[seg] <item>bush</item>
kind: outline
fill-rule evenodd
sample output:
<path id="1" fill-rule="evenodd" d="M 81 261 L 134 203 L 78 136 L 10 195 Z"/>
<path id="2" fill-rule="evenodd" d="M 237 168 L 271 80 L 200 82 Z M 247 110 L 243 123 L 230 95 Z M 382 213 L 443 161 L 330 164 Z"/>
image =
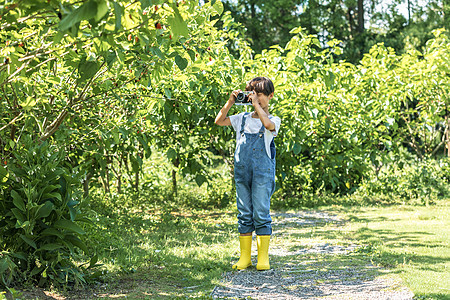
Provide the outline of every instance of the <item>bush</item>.
<path id="1" fill-rule="evenodd" d="M 383 166 L 378 173 L 374 172 L 370 173 L 357 190 L 354 197 L 364 197 L 368 203 L 384 203 L 388 204 L 399 203 L 422 204 L 428 204 L 432 203 L 436 200 L 450 196 L 450 190 L 449 186 L 450 180 L 450 158 L 446 158 L 439 160 L 430 159 L 422 160 L 417 159 L 405 161 L 403 160 Z"/>
<path id="2" fill-rule="evenodd" d="M 68 167 L 64 166 L 64 152 L 46 143 L 36 146 L 30 141 L 21 150 L 14 153 L 14 158 L 4 167 L 0 167 L 0 285 L 6 286 L 11 284 L 36 283 L 42 286 L 53 284 L 60 284 L 72 282 L 79 283 L 85 283 L 83 269 L 75 265 L 73 258 L 78 248 L 87 253 L 87 247 L 81 239 L 84 232 L 77 222 L 91 222 L 78 210 L 81 199 L 80 182 L 74 172 Z M 93 259 L 91 266 L 96 263 Z"/>

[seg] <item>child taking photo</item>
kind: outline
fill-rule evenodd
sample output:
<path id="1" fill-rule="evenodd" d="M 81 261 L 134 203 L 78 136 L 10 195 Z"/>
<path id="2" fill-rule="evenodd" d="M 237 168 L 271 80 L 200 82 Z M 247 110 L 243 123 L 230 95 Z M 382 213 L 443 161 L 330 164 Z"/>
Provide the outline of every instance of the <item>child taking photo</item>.
<path id="1" fill-rule="evenodd" d="M 238 230 L 240 234 L 240 259 L 232 268 L 242 270 L 251 266 L 251 255 L 252 233 L 256 232 L 258 256 L 256 270 L 270 270 L 268 251 L 270 238 L 272 231 L 270 212 L 270 199 L 275 189 L 275 149 L 274 138 L 278 133 L 281 122 L 280 118 L 270 115 L 268 107 L 270 101 L 274 95 L 274 86 L 271 80 L 265 77 L 256 77 L 247 83 L 246 91 L 253 91 L 248 97 L 255 110 L 251 113 L 246 112 L 235 115 L 227 116 L 229 109 L 234 105 L 240 90 L 236 90 L 232 92 L 227 102 L 220 111 L 215 119 L 215 123 L 220 126 L 232 126 L 236 133 L 236 148 L 234 156 L 234 169 L 238 215 Z"/>

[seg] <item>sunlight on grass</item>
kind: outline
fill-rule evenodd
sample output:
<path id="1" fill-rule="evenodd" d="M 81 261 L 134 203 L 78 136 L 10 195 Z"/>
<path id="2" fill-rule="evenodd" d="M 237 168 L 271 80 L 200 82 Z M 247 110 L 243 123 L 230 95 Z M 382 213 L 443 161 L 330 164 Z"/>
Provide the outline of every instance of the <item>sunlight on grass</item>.
<path id="1" fill-rule="evenodd" d="M 371 248 L 368 253 L 377 264 L 400 271 L 400 275 L 417 296 L 423 295 L 427 297 L 445 298 L 450 296 L 449 284 L 450 280 L 450 250 L 449 246 L 450 234 L 450 208 L 446 202 L 442 202 L 440 205 L 427 207 L 398 206 L 390 207 L 380 207 L 351 209 L 348 215 L 353 221 L 346 226 L 347 230 L 353 233 L 354 237 L 361 242 L 369 244 Z"/>

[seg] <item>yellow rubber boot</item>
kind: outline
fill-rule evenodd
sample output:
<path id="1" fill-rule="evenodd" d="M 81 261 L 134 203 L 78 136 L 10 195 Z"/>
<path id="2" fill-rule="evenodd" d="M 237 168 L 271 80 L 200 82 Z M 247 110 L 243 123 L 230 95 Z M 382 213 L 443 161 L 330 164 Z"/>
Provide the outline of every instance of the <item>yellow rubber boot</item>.
<path id="1" fill-rule="evenodd" d="M 270 268 L 268 251 L 269 247 L 270 235 L 258 235 L 257 238 L 257 246 L 258 254 L 257 267 L 256 265 L 257 270 L 269 270 Z"/>
<path id="2" fill-rule="evenodd" d="M 239 237 L 240 241 L 240 249 L 241 253 L 240 254 L 240 258 L 238 262 L 232 266 L 233 269 L 242 270 L 252 265 L 251 260 L 251 251 L 252 237 L 251 235 L 247 236 L 242 236 L 242 235 Z"/>

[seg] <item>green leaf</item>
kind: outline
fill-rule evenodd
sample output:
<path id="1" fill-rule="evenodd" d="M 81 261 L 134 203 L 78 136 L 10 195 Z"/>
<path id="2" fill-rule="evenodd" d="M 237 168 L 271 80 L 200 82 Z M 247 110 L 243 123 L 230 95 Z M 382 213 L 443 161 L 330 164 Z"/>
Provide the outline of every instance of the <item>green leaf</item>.
<path id="1" fill-rule="evenodd" d="M 0 183 L 4 183 L 8 180 L 9 176 L 8 170 L 5 167 L 1 166 L 0 167 Z"/>
<path id="2" fill-rule="evenodd" d="M 17 220 L 21 223 L 25 222 L 25 215 L 17 208 L 12 208 L 11 211 Z"/>
<path id="3" fill-rule="evenodd" d="M 80 76 L 78 80 L 78 82 L 83 82 L 91 78 L 96 74 L 99 69 L 99 65 L 97 61 L 88 60 L 85 60 L 81 61 L 78 67 L 78 72 Z"/>
<path id="4" fill-rule="evenodd" d="M 31 271 L 30 276 L 31 277 L 43 271 L 44 269 L 44 267 L 33 267 L 35 268 Z"/>
<path id="5" fill-rule="evenodd" d="M 54 225 L 57 228 L 63 229 L 77 233 L 82 235 L 86 233 L 76 224 L 70 220 L 67 220 L 63 219 L 55 222 Z"/>
<path id="6" fill-rule="evenodd" d="M 75 246 L 81 249 L 86 255 L 89 252 L 87 246 L 77 237 L 71 235 L 67 235 L 65 238 L 65 240 L 70 242 Z"/>
<path id="7" fill-rule="evenodd" d="M 97 6 L 98 6 L 96 2 L 91 0 L 85 3 L 81 6 L 69 14 L 67 15 L 59 22 L 58 29 L 62 31 L 65 31 L 77 24 L 79 24 L 80 21 L 84 20 L 88 20 L 93 18 L 97 16 Z"/>
<path id="8" fill-rule="evenodd" d="M 196 182 L 199 187 L 204 183 L 207 182 L 207 178 L 204 175 L 198 174 L 195 179 Z"/>
<path id="9" fill-rule="evenodd" d="M 35 249 L 37 248 L 36 243 L 31 239 L 22 234 L 20 234 L 20 238 L 24 241 L 29 245 Z"/>
<path id="10" fill-rule="evenodd" d="M 47 193 L 42 196 L 42 199 L 46 200 L 47 199 L 53 199 L 55 198 L 61 201 L 62 201 L 61 194 L 58 192 L 55 192 L 51 193 Z"/>
<path id="11" fill-rule="evenodd" d="M 175 62 L 180 70 L 184 70 L 188 65 L 188 60 L 184 58 L 179 55 L 178 54 L 175 58 Z"/>
<path id="12" fill-rule="evenodd" d="M 295 143 L 293 149 L 294 154 L 297 155 L 301 152 L 301 145 L 297 143 Z"/>
<path id="13" fill-rule="evenodd" d="M 152 0 L 140 0 L 141 4 L 141 9 L 144 9 L 150 6 L 154 5 Z"/>
<path id="14" fill-rule="evenodd" d="M 93 267 L 98 261 L 98 256 L 96 253 L 91 259 L 89 264 L 89 268 Z"/>
<path id="15" fill-rule="evenodd" d="M 22 211 L 25 212 L 26 210 L 25 204 L 21 196 L 14 190 L 12 190 L 11 193 L 11 195 L 13 199 L 13 204 Z"/>
<path id="16" fill-rule="evenodd" d="M 49 201 L 46 201 L 39 209 L 36 213 L 35 218 L 38 219 L 48 217 L 53 209 L 53 203 Z"/>
<path id="17" fill-rule="evenodd" d="M 211 4 L 215 10 L 216 10 L 219 15 L 223 13 L 224 9 L 224 7 L 222 1 L 216 1 L 215 3 L 211 2 Z"/>
<path id="18" fill-rule="evenodd" d="M 40 235 L 43 236 L 54 236 L 58 237 L 62 239 L 64 238 L 64 235 L 58 230 L 54 228 L 48 228 L 44 230 L 43 230 Z"/>
<path id="19" fill-rule="evenodd" d="M 121 24 L 122 12 L 123 8 L 122 7 L 119 3 L 115 1 L 114 3 L 114 7 L 115 23 L 115 29 L 116 33 L 120 29 L 122 25 Z"/>
<path id="20" fill-rule="evenodd" d="M 48 244 L 46 244 L 38 249 L 36 250 L 39 251 L 52 251 L 54 250 L 63 248 L 63 246 L 58 244 L 50 243 Z"/>
<path id="21" fill-rule="evenodd" d="M 103 17 L 108 11 L 108 6 L 106 1 L 104 0 L 99 0 L 97 4 L 97 11 L 95 16 L 95 20 L 96 22 L 100 21 Z"/>
<path id="22" fill-rule="evenodd" d="M 176 2 L 172 2 L 172 9 L 174 10 L 174 14 L 173 16 L 168 18 L 167 20 L 170 26 L 173 36 L 174 39 L 177 40 L 179 36 L 189 37 L 189 31 L 187 25 L 185 21 L 182 17 L 176 5 Z"/>
<path id="23" fill-rule="evenodd" d="M 150 50 L 153 54 L 157 56 L 161 59 L 164 60 L 165 58 L 165 57 L 161 50 L 157 47 L 151 47 Z"/>
<path id="24" fill-rule="evenodd" d="M 167 156 L 169 160 L 172 160 L 176 158 L 177 157 L 177 153 L 173 148 L 169 148 L 167 152 Z"/>

